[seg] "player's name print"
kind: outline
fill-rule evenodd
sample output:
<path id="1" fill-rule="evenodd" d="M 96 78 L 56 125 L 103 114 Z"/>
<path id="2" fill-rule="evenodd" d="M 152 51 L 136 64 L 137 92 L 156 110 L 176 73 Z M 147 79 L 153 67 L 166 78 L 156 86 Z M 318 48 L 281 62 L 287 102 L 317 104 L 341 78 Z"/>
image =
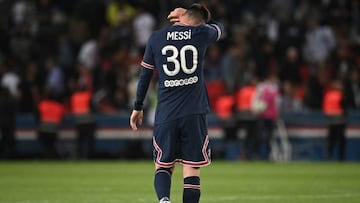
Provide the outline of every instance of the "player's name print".
<path id="1" fill-rule="evenodd" d="M 167 32 L 167 40 L 187 40 L 191 39 L 191 31 L 190 29 L 186 31 L 179 31 Z"/>

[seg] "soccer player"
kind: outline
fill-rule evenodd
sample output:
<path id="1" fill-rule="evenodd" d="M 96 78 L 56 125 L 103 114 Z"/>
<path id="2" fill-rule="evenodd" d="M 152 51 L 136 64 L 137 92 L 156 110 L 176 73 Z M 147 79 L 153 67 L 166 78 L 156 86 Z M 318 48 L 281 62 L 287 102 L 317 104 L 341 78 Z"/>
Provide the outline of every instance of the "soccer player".
<path id="1" fill-rule="evenodd" d="M 156 69 L 159 79 L 158 100 L 155 118 L 153 140 L 155 169 L 154 186 L 160 203 L 170 203 L 171 176 L 176 162 L 182 163 L 183 169 L 184 186 L 183 195 L 183 203 L 198 203 L 200 198 L 200 167 L 210 164 L 210 153 L 206 114 L 210 111 L 210 107 L 205 84 L 203 70 L 204 57 L 207 47 L 221 37 L 222 27 L 214 23 L 209 23 L 210 13 L 206 7 L 200 4 L 193 4 L 189 9 L 177 8 L 169 14 L 168 19 L 174 24 L 166 28 L 154 32 L 148 41 L 143 60 L 141 64 L 142 68 L 140 73 L 136 99 L 130 119 L 130 125 L 133 130 L 138 130 L 137 124 L 141 125 L 143 117 L 143 102 L 153 73 Z"/>

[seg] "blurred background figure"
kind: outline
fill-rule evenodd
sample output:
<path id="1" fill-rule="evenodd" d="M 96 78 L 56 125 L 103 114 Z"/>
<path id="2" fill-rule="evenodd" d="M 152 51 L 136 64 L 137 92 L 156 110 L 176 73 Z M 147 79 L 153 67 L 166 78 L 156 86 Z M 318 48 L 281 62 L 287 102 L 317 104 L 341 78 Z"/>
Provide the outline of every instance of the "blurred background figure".
<path id="1" fill-rule="evenodd" d="M 46 92 L 51 93 L 51 97 L 60 101 L 64 101 L 65 91 L 66 93 L 65 81 L 64 74 L 60 66 L 56 63 L 54 58 L 52 57 L 48 57 L 46 61 L 45 66 L 47 72 L 45 80 L 45 85 L 44 87 Z"/>
<path id="2" fill-rule="evenodd" d="M 248 160 L 257 159 L 260 157 L 259 150 L 259 142 L 258 123 L 258 119 L 256 114 L 252 110 L 252 103 L 256 93 L 257 82 L 257 78 L 254 77 L 244 86 L 239 89 L 236 95 L 236 113 L 237 125 L 241 128 L 245 129 L 245 136 L 242 147 L 242 158 Z"/>
<path id="3" fill-rule="evenodd" d="M 0 85 L 8 90 L 12 97 L 16 98 L 17 101 L 18 99 L 20 94 L 19 89 L 20 81 L 20 77 L 17 71 L 16 64 L 10 60 L 2 67 L 0 68 L 2 69 L 1 72 L 2 72 L 1 83 Z"/>
<path id="4" fill-rule="evenodd" d="M 57 95 L 54 95 L 50 92 L 45 92 L 42 98 L 38 104 L 38 138 L 41 148 L 41 157 L 47 159 L 53 159 L 60 158 L 60 156 L 57 144 L 58 137 L 60 125 L 62 121 L 64 113 L 64 105 L 56 99 Z"/>
<path id="5" fill-rule="evenodd" d="M 327 124 L 327 156 L 328 160 L 333 159 L 336 146 L 338 150 L 337 154 L 338 160 L 343 161 L 345 160 L 346 140 L 345 132 L 346 130 L 346 110 L 345 105 L 346 103 L 343 92 L 343 86 L 341 80 L 332 81 L 330 89 L 325 92 L 323 103 L 323 111 L 326 116 Z"/>
<path id="6" fill-rule="evenodd" d="M 296 87 L 296 86 L 300 85 L 301 81 L 300 68 L 301 70 L 301 62 L 300 62 L 298 50 L 294 47 L 289 47 L 286 52 L 286 56 L 284 60 L 279 64 L 278 72 L 279 82 L 284 83 L 284 82 L 288 82 L 292 84 L 292 85 Z"/>
<path id="7" fill-rule="evenodd" d="M 40 77 L 39 68 L 35 62 L 29 62 L 26 66 L 23 71 L 23 73 L 21 76 L 21 81 L 19 85 L 19 89 L 20 93 L 18 105 L 18 110 L 20 113 L 31 114 L 35 114 L 37 110 L 37 106 L 36 106 L 40 98 L 41 88 L 41 81 Z"/>
<path id="8" fill-rule="evenodd" d="M 0 85 L 0 159 L 8 159 L 15 158 L 16 147 L 15 132 L 16 124 L 15 126 L 16 110 L 16 103 L 15 99 L 8 89 L 8 88 L 4 87 Z"/>
<path id="9" fill-rule="evenodd" d="M 70 100 L 71 112 L 74 117 L 76 128 L 76 132 L 77 136 L 76 140 L 77 152 L 77 157 L 80 159 L 89 159 L 94 157 L 95 145 L 96 119 L 93 114 L 94 106 L 93 100 L 92 83 L 92 77 L 88 68 L 81 64 L 79 64 L 78 67 L 79 77 L 75 86 L 75 90 L 72 94 Z"/>
<path id="10" fill-rule="evenodd" d="M 96 123 L 95 118 L 92 113 L 92 107 L 91 103 L 92 97 L 92 92 L 84 88 L 79 87 L 79 89 L 72 94 L 71 101 L 72 112 L 74 116 L 76 126 L 77 136 L 76 142 L 78 158 L 83 159 L 89 159 L 94 156 L 95 142 L 95 137 Z"/>
<path id="11" fill-rule="evenodd" d="M 204 72 L 206 81 L 209 83 L 213 81 L 220 81 L 223 77 L 222 78 L 221 67 L 221 52 L 220 47 L 216 44 L 214 44 L 209 47 L 204 67 Z"/>
<path id="12" fill-rule="evenodd" d="M 258 84 L 254 101 L 255 102 L 261 101 L 264 105 L 258 113 L 259 119 L 259 124 L 261 144 L 261 148 L 264 149 L 262 154 L 262 158 L 269 159 L 269 155 L 271 150 L 270 144 L 274 136 L 274 132 L 279 114 L 280 94 L 277 77 L 276 78 L 276 73 L 272 72 L 266 77 L 266 79 Z"/>
<path id="13" fill-rule="evenodd" d="M 287 81 L 283 83 L 281 91 L 281 99 L 279 108 L 279 112 L 282 113 L 286 114 L 287 113 L 296 113 L 301 111 L 302 109 L 303 111 L 303 106 L 302 101 L 297 94 L 296 86 L 295 86 L 290 82 Z"/>
<path id="14" fill-rule="evenodd" d="M 345 99 L 347 102 L 347 108 L 348 108 L 352 110 L 359 109 L 360 107 L 360 70 L 356 68 L 353 68 L 346 77 L 344 85 L 344 91 Z"/>
<path id="15" fill-rule="evenodd" d="M 214 110 L 217 116 L 219 124 L 222 130 L 224 137 L 224 155 L 225 159 L 236 160 L 240 158 L 239 141 L 237 134 L 238 130 L 237 121 L 235 115 L 235 96 L 226 92 L 225 94 L 219 97 L 216 101 L 215 106 L 214 104 L 215 109 Z"/>
<path id="16" fill-rule="evenodd" d="M 328 58 L 336 47 L 336 43 L 333 31 L 327 26 L 321 25 L 317 17 L 309 17 L 306 22 L 305 42 L 303 50 L 303 55 L 306 62 L 313 65 L 320 64 L 326 62 Z M 316 67 L 311 68 L 317 68 Z"/>
<path id="17" fill-rule="evenodd" d="M 134 40 L 137 52 L 142 55 L 144 53 L 146 44 L 148 40 L 155 28 L 156 24 L 156 20 L 153 15 L 149 12 L 148 12 L 143 8 L 141 7 L 137 9 L 137 12 L 135 18 L 134 16 L 133 24 L 133 28 L 135 35 Z"/>

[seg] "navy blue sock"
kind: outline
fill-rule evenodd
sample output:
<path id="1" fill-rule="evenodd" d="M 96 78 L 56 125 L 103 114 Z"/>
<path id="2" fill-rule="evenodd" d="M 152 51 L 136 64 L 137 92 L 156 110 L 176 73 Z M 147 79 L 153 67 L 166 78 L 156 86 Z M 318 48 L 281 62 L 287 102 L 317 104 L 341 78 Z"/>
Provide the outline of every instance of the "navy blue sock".
<path id="1" fill-rule="evenodd" d="M 154 184 L 155 190 L 157 194 L 159 200 L 160 200 L 164 197 L 166 197 L 170 198 L 171 179 L 171 177 L 172 173 L 170 168 L 160 168 L 156 170 L 154 180 Z"/>
<path id="2" fill-rule="evenodd" d="M 200 177 L 196 176 L 189 176 L 191 177 L 186 177 L 184 180 L 183 200 L 183 203 L 198 203 L 200 199 Z"/>

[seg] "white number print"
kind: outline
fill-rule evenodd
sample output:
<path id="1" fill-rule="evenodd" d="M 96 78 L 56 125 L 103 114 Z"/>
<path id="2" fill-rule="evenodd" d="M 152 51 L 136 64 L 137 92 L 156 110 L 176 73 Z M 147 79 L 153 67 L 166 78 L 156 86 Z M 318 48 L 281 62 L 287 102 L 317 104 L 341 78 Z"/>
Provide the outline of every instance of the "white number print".
<path id="1" fill-rule="evenodd" d="M 166 45 L 168 46 L 164 46 L 161 51 L 162 51 L 162 55 L 166 55 L 167 52 L 170 51 L 172 52 L 172 55 L 168 57 L 167 58 L 167 62 L 170 62 L 174 64 L 174 70 L 170 71 L 167 66 L 167 64 L 163 64 L 163 69 L 166 75 L 171 76 L 173 76 L 179 73 L 180 69 L 180 64 L 178 60 L 177 59 L 179 52 L 177 48 L 175 46 L 171 45 Z"/>
<path id="2" fill-rule="evenodd" d="M 187 74 L 192 74 L 197 69 L 198 63 L 198 51 L 195 46 L 191 45 L 187 45 L 183 46 L 180 50 L 180 61 L 178 60 L 179 52 L 179 50 L 174 46 L 172 45 L 168 45 L 163 47 L 161 51 L 162 55 L 166 55 L 168 51 L 172 52 L 170 56 L 167 57 L 167 62 L 172 63 L 174 64 L 174 68 L 173 70 L 169 70 L 167 64 L 163 64 L 163 69 L 166 75 L 170 76 L 174 76 L 178 74 L 181 68 L 182 71 Z M 186 62 L 186 52 L 191 50 L 192 54 L 192 60 L 193 64 L 191 68 L 188 68 Z"/>

